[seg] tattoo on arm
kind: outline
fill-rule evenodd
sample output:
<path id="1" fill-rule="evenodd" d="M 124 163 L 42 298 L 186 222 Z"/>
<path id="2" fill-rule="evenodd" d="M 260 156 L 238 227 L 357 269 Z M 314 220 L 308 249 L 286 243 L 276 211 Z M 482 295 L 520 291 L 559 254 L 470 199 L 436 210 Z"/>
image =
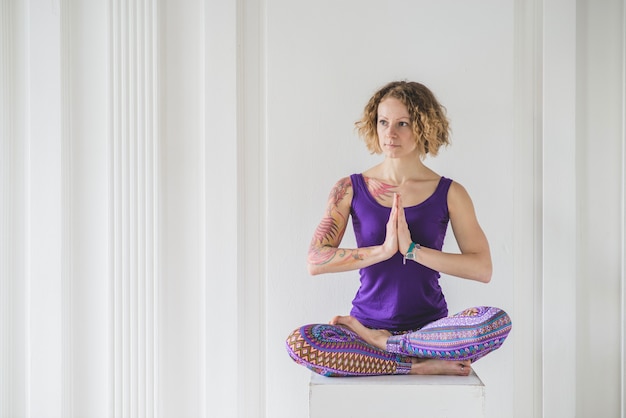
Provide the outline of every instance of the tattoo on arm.
<path id="1" fill-rule="evenodd" d="M 313 238 L 315 242 L 320 243 L 327 241 L 335 241 L 338 236 L 340 232 L 339 227 L 335 221 L 332 216 L 326 216 L 320 223 L 316 229 L 315 233 Z"/>
<path id="2" fill-rule="evenodd" d="M 355 260 L 363 260 L 363 256 L 359 253 L 359 249 L 350 250 L 327 246 L 311 246 L 311 251 L 309 259 L 312 264 L 319 265 L 326 264 L 336 257 L 346 260 L 350 259 Z"/>
<path id="3" fill-rule="evenodd" d="M 329 197 L 328 208 L 336 208 L 339 203 L 344 199 L 347 193 L 349 187 L 351 186 L 351 182 L 349 178 L 346 178 L 339 181 L 332 189 Z"/>
<path id="4" fill-rule="evenodd" d="M 347 195 L 348 191 L 351 186 L 351 182 L 348 177 L 339 181 L 331 191 L 329 196 L 326 214 L 316 229 L 314 233 L 309 252 L 309 259 L 312 264 L 326 264 L 336 257 L 344 259 L 350 257 L 356 260 L 363 259 L 358 250 L 353 250 L 339 249 L 338 246 L 341 241 L 345 229 L 346 217 L 339 211 L 338 206 Z"/>

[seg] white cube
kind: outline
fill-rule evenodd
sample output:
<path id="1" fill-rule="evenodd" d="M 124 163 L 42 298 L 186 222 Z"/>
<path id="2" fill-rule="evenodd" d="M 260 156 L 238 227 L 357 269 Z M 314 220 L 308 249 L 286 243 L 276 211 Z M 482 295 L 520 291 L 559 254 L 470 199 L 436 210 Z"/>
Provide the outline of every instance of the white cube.
<path id="1" fill-rule="evenodd" d="M 309 418 L 346 418 L 350 417 L 361 418 L 374 418 L 398 416 L 405 417 L 451 418 L 459 417 L 468 418 L 485 418 L 485 386 L 473 370 L 469 376 L 433 376 L 399 375 L 356 377 L 325 377 L 312 373 L 310 381 Z"/>

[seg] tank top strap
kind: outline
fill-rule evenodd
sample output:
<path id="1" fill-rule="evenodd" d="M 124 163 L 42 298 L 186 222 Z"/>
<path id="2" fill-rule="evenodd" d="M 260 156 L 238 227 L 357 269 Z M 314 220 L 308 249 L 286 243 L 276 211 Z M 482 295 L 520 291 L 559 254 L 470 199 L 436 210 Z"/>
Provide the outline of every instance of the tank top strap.
<path id="1" fill-rule="evenodd" d="M 359 193 L 367 192 L 367 187 L 364 178 L 362 174 L 355 173 L 355 174 L 350 175 L 351 180 L 353 189 L 353 193 L 356 197 Z"/>
<path id="2" fill-rule="evenodd" d="M 447 213 L 447 198 L 450 187 L 452 183 L 452 180 L 448 178 L 442 176 L 432 197 L 436 200 L 445 208 Z"/>

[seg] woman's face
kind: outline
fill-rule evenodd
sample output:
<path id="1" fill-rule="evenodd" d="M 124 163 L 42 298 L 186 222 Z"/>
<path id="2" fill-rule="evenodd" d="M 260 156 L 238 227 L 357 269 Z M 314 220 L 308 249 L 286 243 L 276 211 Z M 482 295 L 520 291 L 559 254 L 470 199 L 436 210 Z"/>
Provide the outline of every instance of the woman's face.
<path id="1" fill-rule="evenodd" d="M 380 102 L 378 109 L 377 132 L 380 146 L 384 155 L 393 158 L 397 158 L 418 152 L 417 151 L 417 146 L 410 117 L 406 106 L 399 100 L 392 97 L 388 97 Z"/>

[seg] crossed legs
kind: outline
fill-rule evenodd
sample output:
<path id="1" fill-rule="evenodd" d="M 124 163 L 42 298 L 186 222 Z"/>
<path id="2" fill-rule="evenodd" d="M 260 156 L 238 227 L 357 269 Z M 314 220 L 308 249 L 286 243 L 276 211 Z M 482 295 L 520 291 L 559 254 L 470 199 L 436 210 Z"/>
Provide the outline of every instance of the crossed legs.
<path id="1" fill-rule="evenodd" d="M 412 357 L 411 360 L 412 364 L 409 374 L 424 375 L 451 375 L 468 376 L 471 370 L 471 360 L 457 360 L 453 361 Z M 371 329 L 364 326 L 355 318 L 351 316 L 336 316 L 330 322 L 331 325 L 342 325 L 348 327 L 356 333 L 368 343 L 382 350 L 387 350 L 387 342 L 392 335 L 389 331 L 378 329 Z"/>
<path id="2" fill-rule="evenodd" d="M 468 309 L 450 317 L 444 318 L 427 325 L 420 330 L 398 335 L 393 335 L 385 330 L 367 328 L 352 316 L 338 316 L 332 319 L 328 325 L 321 324 L 309 325 L 296 329 L 287 340 L 287 349 L 293 360 L 318 373 L 328 376 L 349 376 L 387 374 L 411 374 L 468 375 L 471 370 L 471 363 L 500 347 L 506 338 L 511 328 L 511 321 L 506 313 L 498 308 L 484 307 Z"/>

